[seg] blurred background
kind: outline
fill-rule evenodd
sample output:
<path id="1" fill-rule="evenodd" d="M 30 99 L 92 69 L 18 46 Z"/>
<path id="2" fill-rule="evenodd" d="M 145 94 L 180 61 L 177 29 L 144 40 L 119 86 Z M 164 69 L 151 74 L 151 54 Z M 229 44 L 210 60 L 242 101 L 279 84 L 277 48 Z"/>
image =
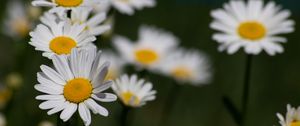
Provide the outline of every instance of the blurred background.
<path id="1" fill-rule="evenodd" d="M 136 12 L 135 16 L 128 16 L 117 13 L 115 17 L 116 24 L 114 32 L 117 34 L 126 36 L 134 40 L 137 38 L 137 30 L 141 24 L 146 24 L 156 26 L 172 32 L 181 40 L 181 46 L 188 48 L 201 50 L 210 56 L 214 72 L 212 83 L 206 86 L 201 87 L 197 87 L 186 85 L 182 86 L 175 103 L 168 121 L 170 126 L 234 126 L 236 125 L 232 118 L 222 103 L 222 97 L 226 96 L 230 98 L 236 106 L 241 106 L 241 97 L 243 85 L 243 80 L 246 55 L 241 51 L 233 55 L 229 55 L 217 51 L 218 44 L 210 38 L 213 32 L 209 27 L 211 21 L 210 10 L 221 7 L 226 0 L 158 0 L 158 5 L 153 8 L 144 9 Z M 284 9 L 290 9 L 292 14 L 291 18 L 296 21 L 296 32 L 286 36 L 289 41 L 284 45 L 285 53 L 271 57 L 264 53 L 254 57 L 251 72 L 250 93 L 248 113 L 246 117 L 246 126 L 268 126 L 279 125 L 278 120 L 275 114 L 278 112 L 286 114 L 286 104 L 290 103 L 294 106 L 300 105 L 300 39 L 297 22 L 300 22 L 300 1 L 296 0 L 275 0 L 276 4 L 281 4 Z M 39 123 L 44 120 L 56 121 L 56 115 L 49 116 L 43 111 L 38 108 L 40 102 L 34 99 L 38 92 L 32 87 L 37 83 L 36 74 L 40 70 L 39 66 L 42 64 L 52 65 L 48 59 L 41 56 L 41 52 L 35 51 L 33 47 L 28 44 L 30 38 L 28 36 L 24 39 L 16 39 L 6 35 L 7 30 L 1 25 L 1 31 L 0 38 L 0 83 L 7 83 L 7 76 L 12 75 L 21 74 L 13 77 L 22 76 L 22 84 L 15 92 L 12 96 L 13 100 L 9 103 L 10 111 L 7 118 L 9 126 L 35 126 Z M 141 108 L 136 109 L 130 112 L 131 126 L 157 126 L 161 118 L 165 99 L 173 83 L 170 79 L 159 75 L 151 74 L 148 79 L 153 82 L 155 88 L 158 92 L 156 100 Z M 110 117 L 94 116 L 92 126 L 118 126 L 121 106 L 117 101 L 112 103 L 100 103 L 110 111 Z M 0 9 L 0 22 L 2 23 L 7 18 L 6 14 L 9 9 L 6 5 L 9 0 L 1 0 Z M 100 49 L 110 47 L 111 44 L 109 39 L 103 39 L 99 38 L 96 42 Z"/>

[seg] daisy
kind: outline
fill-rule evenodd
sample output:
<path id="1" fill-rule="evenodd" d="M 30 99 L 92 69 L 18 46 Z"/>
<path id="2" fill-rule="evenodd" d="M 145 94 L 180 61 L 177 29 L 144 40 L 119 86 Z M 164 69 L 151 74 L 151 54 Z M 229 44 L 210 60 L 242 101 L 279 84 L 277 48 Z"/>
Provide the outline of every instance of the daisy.
<path id="1" fill-rule="evenodd" d="M 49 11 L 52 13 L 58 13 L 59 15 L 63 15 L 67 10 L 71 10 L 77 8 L 88 8 L 92 7 L 96 4 L 98 4 L 102 3 L 102 0 L 33 0 L 32 5 L 35 6 L 51 7 L 52 9 Z"/>
<path id="2" fill-rule="evenodd" d="M 143 79 L 138 79 L 136 75 L 133 75 L 129 77 L 128 75 L 124 75 L 117 79 L 116 79 L 114 84 L 112 87 L 112 88 L 124 104 L 124 105 L 132 107 L 139 107 L 145 105 L 147 101 L 153 101 L 155 98 L 156 91 L 154 90 L 152 90 L 153 85 L 149 82 L 145 82 L 145 80 Z"/>
<path id="3" fill-rule="evenodd" d="M 69 120 L 74 113 L 78 110 L 79 114 L 83 121 L 86 126 L 89 126 L 91 123 L 91 117 L 90 110 L 95 114 L 99 114 L 104 116 L 108 116 L 108 111 L 103 107 L 96 103 L 95 101 L 106 102 L 111 102 L 116 100 L 116 95 L 108 93 L 102 93 L 106 90 L 112 86 L 113 82 L 111 81 L 103 81 L 108 71 L 109 64 L 108 62 L 103 65 L 99 65 L 101 52 L 96 53 L 96 48 L 92 48 L 87 51 L 80 51 L 77 49 L 73 49 L 70 56 L 62 55 L 55 55 L 52 60 L 55 68 L 51 68 L 42 64 L 41 68 L 42 72 L 38 72 L 37 77 L 39 84 L 35 85 L 35 89 L 45 94 L 36 97 L 37 100 L 41 100 L 45 101 L 38 106 L 44 110 L 49 110 L 47 114 L 51 115 L 61 111 L 60 118 L 64 121 Z"/>
<path id="4" fill-rule="evenodd" d="M 118 36 L 113 38 L 114 44 L 117 49 L 120 53 L 124 59 L 130 63 L 136 64 L 139 67 L 153 69 L 151 68 L 155 68 L 164 57 L 178 45 L 178 41 L 176 37 L 170 33 L 164 31 L 153 27 L 146 26 L 142 26 L 139 31 L 139 39 L 136 43 L 132 43 L 131 41 L 126 38 Z"/>
<path id="5" fill-rule="evenodd" d="M 70 54 L 71 50 L 74 48 L 84 49 L 88 48 L 94 45 L 90 44 L 97 39 L 96 38 L 88 33 L 85 29 L 86 25 L 82 24 L 71 24 L 71 22 L 65 21 L 58 21 L 55 19 L 59 18 L 53 14 L 47 13 L 41 18 L 41 20 L 43 24 L 39 24 L 36 29 L 32 32 L 30 33 L 31 39 L 31 40 L 30 44 L 35 47 L 36 50 L 43 51 L 43 56 L 47 57 L 51 59 L 55 54 L 58 55 L 66 55 Z"/>
<path id="6" fill-rule="evenodd" d="M 108 73 L 105 80 L 113 80 L 119 77 L 123 72 L 123 68 L 125 64 L 125 63 L 121 58 L 111 51 L 109 50 L 104 50 L 102 53 L 102 61 L 100 61 L 100 64 L 104 64 L 104 61 L 106 61 L 110 62 L 110 66 L 108 72 Z"/>
<path id="7" fill-rule="evenodd" d="M 7 12 L 8 12 L 7 18 L 4 22 L 3 33 L 4 33 L 14 38 L 23 38 L 27 36 L 28 36 L 29 31 L 32 29 L 33 23 L 28 16 L 28 15 L 26 12 L 26 7 L 23 2 L 18 1 L 14 1 L 10 3 L 9 3 Z"/>
<path id="8" fill-rule="evenodd" d="M 135 10 L 135 9 L 140 10 L 146 7 L 154 7 L 156 5 L 156 1 L 154 0 L 111 0 L 112 4 L 112 6 L 116 9 L 121 13 L 129 15 L 133 15 Z"/>
<path id="9" fill-rule="evenodd" d="M 280 121 L 278 122 L 282 125 L 280 126 L 300 126 L 300 107 L 297 108 L 291 107 L 292 106 L 288 104 L 287 107 L 287 112 L 285 118 L 284 117 L 284 116 L 279 113 L 277 113 L 277 117 L 278 117 Z"/>
<path id="10" fill-rule="evenodd" d="M 208 83 L 211 77 L 210 65 L 209 64 L 208 59 L 204 54 L 194 50 L 187 50 L 179 49 L 175 51 L 174 51 L 167 56 L 161 63 L 158 68 L 166 75 L 174 78 L 178 81 L 182 83 L 188 82 L 195 85 L 205 84 Z"/>
<path id="11" fill-rule="evenodd" d="M 270 55 L 275 55 L 276 53 L 280 53 L 284 52 L 284 50 L 280 43 L 288 41 L 283 37 L 277 35 L 282 34 L 289 33 L 294 31 L 294 21 L 288 19 L 291 14 L 288 10 L 281 10 L 280 6 L 276 6 L 274 2 L 270 2 L 265 5 L 263 0 L 249 0 L 247 3 L 243 1 L 232 0 L 228 3 L 224 5 L 224 9 L 218 9 L 214 10 L 211 14 L 214 20 L 210 25 L 212 29 L 219 31 L 220 32 L 213 35 L 213 39 L 221 44 L 219 48 L 220 52 L 226 50 L 230 54 L 237 52 L 240 48 L 244 48 L 245 52 L 249 54 L 257 55 L 264 50 Z"/>
<path id="12" fill-rule="evenodd" d="M 105 32 L 110 29 L 110 26 L 108 25 L 103 24 L 103 23 L 106 18 L 106 14 L 105 12 L 99 13 L 95 15 L 91 16 L 92 9 L 81 8 L 75 9 L 71 12 L 71 17 L 70 21 L 74 24 L 85 24 L 86 26 L 86 28 L 84 28 L 90 32 L 90 34 L 97 36 Z M 89 17 L 90 16 L 92 17 Z"/>

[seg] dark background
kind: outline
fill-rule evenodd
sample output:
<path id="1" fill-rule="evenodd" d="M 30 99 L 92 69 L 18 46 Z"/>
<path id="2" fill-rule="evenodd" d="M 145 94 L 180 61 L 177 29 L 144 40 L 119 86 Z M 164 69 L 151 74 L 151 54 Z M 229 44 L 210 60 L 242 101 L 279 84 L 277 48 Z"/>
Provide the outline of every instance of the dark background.
<path id="1" fill-rule="evenodd" d="M 227 96 L 234 101 L 235 106 L 241 106 L 241 96 L 243 84 L 243 80 L 246 55 L 242 50 L 233 55 L 228 55 L 217 51 L 218 44 L 211 39 L 213 32 L 208 26 L 212 20 L 209 14 L 212 9 L 222 7 L 227 0 L 158 0 L 158 7 L 146 9 L 137 12 L 134 16 L 129 16 L 118 14 L 116 16 L 116 33 L 127 36 L 132 39 L 136 39 L 138 27 L 142 24 L 154 25 L 172 32 L 180 38 L 182 47 L 201 50 L 208 54 L 212 60 L 214 72 L 214 77 L 213 81 L 210 85 L 202 87 L 182 86 L 170 115 L 169 126 L 234 126 L 236 125 L 226 109 L 222 103 L 222 96 Z M 290 103 L 294 106 L 300 105 L 300 60 L 299 56 L 300 50 L 300 39 L 297 22 L 300 21 L 300 15 L 299 0 L 276 0 L 276 3 L 282 5 L 284 9 L 290 9 L 292 12 L 292 19 L 296 21 L 296 32 L 287 35 L 289 42 L 283 45 L 285 49 L 285 53 L 272 57 L 263 52 L 259 56 L 254 56 L 253 63 L 251 70 L 251 76 L 249 106 L 249 112 L 246 117 L 246 122 L 247 126 L 271 126 L 275 125 L 279 126 L 276 112 L 286 113 L 286 104 Z M 57 116 L 47 116 L 45 111 L 40 110 L 38 107 L 39 102 L 33 98 L 39 93 L 33 89 L 33 85 L 37 83 L 36 76 L 41 64 L 51 64 L 48 59 L 41 56 L 41 52 L 35 51 L 33 47 L 28 44 L 29 39 L 14 43 L 12 39 L 2 34 L 0 36 L 0 79 L 3 79 L 7 73 L 16 71 L 21 73 L 24 78 L 24 85 L 16 92 L 12 107 L 12 111 L 8 117 L 10 126 L 31 126 L 35 125 L 42 120 L 51 120 L 55 122 Z M 158 92 L 157 99 L 141 108 L 131 111 L 132 126 L 154 126 L 158 125 L 165 99 L 173 83 L 169 78 L 161 77 L 158 75 L 149 75 L 149 79 L 154 83 L 155 88 Z M 100 103 L 110 110 L 110 117 L 93 116 L 92 126 L 117 126 L 119 122 L 119 117 L 121 106 L 117 101 L 113 103 Z M 6 0 L 1 0 L 0 9 L 1 15 L 1 20 L 5 19 L 4 15 L 6 7 Z"/>

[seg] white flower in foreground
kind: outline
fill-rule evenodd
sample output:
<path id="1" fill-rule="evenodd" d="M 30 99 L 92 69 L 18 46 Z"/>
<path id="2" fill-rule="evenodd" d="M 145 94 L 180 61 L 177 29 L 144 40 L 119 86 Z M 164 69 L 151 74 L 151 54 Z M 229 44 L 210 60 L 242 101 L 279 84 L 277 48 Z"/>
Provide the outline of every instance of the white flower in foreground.
<path id="1" fill-rule="evenodd" d="M 126 38 L 122 37 L 116 37 L 113 39 L 114 43 L 115 46 L 120 53 L 124 59 L 130 63 L 136 64 L 137 66 L 145 68 L 149 68 L 151 69 L 157 66 L 162 59 L 164 59 L 167 54 L 171 51 L 178 45 L 178 41 L 176 37 L 172 34 L 153 27 L 146 26 L 142 26 L 139 31 L 139 40 L 135 43 L 132 42 Z"/>
<path id="2" fill-rule="evenodd" d="M 123 72 L 123 68 L 125 64 L 124 60 L 111 51 L 109 50 L 103 50 L 101 58 L 103 59 L 100 62 L 100 64 L 104 64 L 105 62 L 103 61 L 106 61 L 110 62 L 110 65 L 107 76 L 106 75 L 106 80 L 113 80 L 119 77 Z"/>
<path id="3" fill-rule="evenodd" d="M 135 9 L 140 10 L 146 7 L 152 7 L 156 6 L 156 1 L 154 0 L 111 0 L 112 4 L 112 6 L 120 12 L 124 14 L 131 15 L 133 15 L 135 10 Z"/>
<path id="4" fill-rule="evenodd" d="M 43 56 L 47 57 L 51 59 L 55 54 L 57 55 L 61 55 L 65 54 L 66 55 L 70 54 L 71 50 L 74 48 L 84 49 L 88 48 L 92 45 L 93 47 L 92 42 L 96 40 L 95 36 L 90 35 L 85 29 L 86 25 L 82 24 L 71 24 L 71 22 L 65 21 L 58 21 L 57 23 L 57 17 L 49 13 L 46 13 L 44 17 L 41 18 L 41 21 L 45 24 L 39 24 L 36 29 L 32 32 L 30 33 L 31 39 L 31 40 L 30 44 L 34 46 L 36 50 L 43 51 Z"/>
<path id="5" fill-rule="evenodd" d="M 99 4 L 102 3 L 102 0 L 33 0 L 32 5 L 35 6 L 49 7 L 53 8 L 49 11 L 52 13 L 58 13 L 60 15 L 64 14 L 67 10 L 71 10 L 75 8 L 90 8 L 94 6 L 95 4 Z"/>
<path id="6" fill-rule="evenodd" d="M 273 55 L 284 52 L 284 50 L 280 43 L 288 41 L 283 37 L 279 37 L 278 34 L 282 34 L 289 33 L 294 31 L 294 21 L 288 19 L 291 13 L 287 10 L 280 11 L 280 6 L 276 6 L 274 2 L 270 2 L 265 5 L 263 0 L 248 0 L 248 3 L 241 1 L 233 0 L 228 3 L 224 5 L 224 9 L 219 9 L 212 11 L 211 15 L 214 19 L 213 23 L 210 25 L 212 29 L 219 31 L 220 32 L 213 35 L 213 39 L 220 43 L 221 45 L 218 50 L 222 51 L 227 50 L 228 54 L 233 54 L 241 48 L 243 48 L 247 54 L 252 54 L 257 55 L 264 49 L 269 55 Z"/>
<path id="7" fill-rule="evenodd" d="M 73 24 L 85 24 L 86 26 L 86 28 L 85 29 L 90 32 L 90 34 L 97 36 L 109 30 L 110 28 L 110 26 L 103 23 L 106 18 L 106 13 L 104 12 L 96 14 L 91 16 L 92 9 L 82 8 L 77 8 L 79 9 L 74 9 L 71 13 L 71 19 L 70 19 Z"/>
<path id="8" fill-rule="evenodd" d="M 23 38 L 27 36 L 28 36 L 29 31 L 32 29 L 33 23 L 28 16 L 26 12 L 27 10 L 26 6 L 22 2 L 18 1 L 14 1 L 10 3 L 9 3 L 7 8 L 8 8 L 7 12 L 8 12 L 6 20 L 4 22 L 4 26 L 2 30 L 3 32 L 4 33 L 14 38 Z"/>
<path id="9" fill-rule="evenodd" d="M 116 95 L 108 93 L 102 93 L 106 90 L 112 86 L 113 82 L 111 81 L 103 81 L 108 71 L 109 63 L 105 63 L 104 65 L 99 65 L 101 52 L 96 53 L 96 48 L 92 48 L 87 51 L 78 51 L 77 49 L 73 49 L 70 56 L 62 55 L 55 55 L 52 60 L 54 65 L 55 69 L 49 67 L 44 65 L 40 66 L 42 71 L 37 74 L 37 77 L 39 84 L 35 85 L 35 89 L 46 94 L 35 97 L 37 100 L 41 100 L 45 101 L 38 106 L 44 110 L 49 110 L 47 114 L 51 115 L 61 111 L 60 118 L 64 121 L 69 120 L 74 113 L 78 110 L 79 114 L 83 121 L 86 126 L 91 125 L 91 117 L 90 110 L 95 114 L 99 114 L 104 116 L 108 116 L 108 111 L 97 103 L 94 101 L 107 102 L 111 102 L 116 100 Z"/>
<path id="10" fill-rule="evenodd" d="M 279 113 L 277 113 L 277 117 L 278 117 L 280 121 L 278 122 L 282 125 L 280 126 L 300 126 L 300 107 L 297 108 L 297 109 L 288 104 L 287 107 L 287 112 L 285 117 Z"/>
<path id="11" fill-rule="evenodd" d="M 145 82 L 145 80 L 143 79 L 138 79 L 136 75 L 134 75 L 130 77 L 127 76 L 129 75 L 124 75 L 117 79 L 116 79 L 114 84 L 113 84 L 112 88 L 117 95 L 124 104 L 131 107 L 139 107 L 145 105 L 147 101 L 151 101 L 155 99 L 156 90 L 152 90 L 153 85 L 149 82 Z"/>
<path id="12" fill-rule="evenodd" d="M 192 84 L 195 85 L 207 84 L 210 80 L 211 76 L 211 72 L 210 65 L 208 59 L 204 54 L 194 50 L 186 50 L 181 49 L 174 51 L 167 56 L 161 63 L 158 68 L 160 70 L 166 75 L 174 78 L 178 81 L 183 83 L 187 82 Z"/>

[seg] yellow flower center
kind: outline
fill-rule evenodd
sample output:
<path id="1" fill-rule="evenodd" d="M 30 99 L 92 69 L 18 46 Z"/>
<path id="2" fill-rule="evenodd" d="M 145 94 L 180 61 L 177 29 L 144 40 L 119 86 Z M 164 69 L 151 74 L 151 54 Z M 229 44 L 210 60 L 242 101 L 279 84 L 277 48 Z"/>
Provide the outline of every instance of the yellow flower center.
<path id="1" fill-rule="evenodd" d="M 59 55 L 64 54 L 70 54 L 72 49 L 77 46 L 76 42 L 71 38 L 62 36 L 58 37 L 57 37 L 52 40 L 51 39 L 50 46 L 49 48 L 54 52 Z"/>
<path id="2" fill-rule="evenodd" d="M 291 122 L 290 126 L 300 126 L 300 121 L 294 121 L 292 122 Z"/>
<path id="3" fill-rule="evenodd" d="M 192 77 L 193 75 L 191 70 L 185 67 L 181 66 L 174 68 L 171 72 L 171 73 L 175 78 L 182 79 L 187 79 Z"/>
<path id="4" fill-rule="evenodd" d="M 89 80 L 82 78 L 75 78 L 75 79 L 68 81 L 66 85 L 64 87 L 63 94 L 67 101 L 75 103 L 80 103 L 84 101 L 90 97 L 92 93 L 92 85 Z"/>
<path id="5" fill-rule="evenodd" d="M 82 4 L 83 2 L 83 0 L 55 0 L 55 3 L 59 5 L 59 6 L 68 7 L 76 7 Z"/>
<path id="6" fill-rule="evenodd" d="M 158 54 L 154 51 L 150 49 L 142 49 L 135 51 L 135 57 L 136 61 L 140 63 L 145 65 L 149 65 L 157 61 L 159 58 Z"/>
<path id="7" fill-rule="evenodd" d="M 264 37 L 265 37 L 267 31 L 266 30 L 265 26 L 262 24 L 258 22 L 252 21 L 248 22 L 241 23 L 239 27 L 238 28 L 238 32 L 241 37 L 245 39 L 254 40 L 258 40 L 263 38 Z"/>
<path id="8" fill-rule="evenodd" d="M 125 92 L 121 95 L 123 101 L 125 105 L 138 105 L 140 102 L 139 98 L 131 92 L 129 91 Z"/>

